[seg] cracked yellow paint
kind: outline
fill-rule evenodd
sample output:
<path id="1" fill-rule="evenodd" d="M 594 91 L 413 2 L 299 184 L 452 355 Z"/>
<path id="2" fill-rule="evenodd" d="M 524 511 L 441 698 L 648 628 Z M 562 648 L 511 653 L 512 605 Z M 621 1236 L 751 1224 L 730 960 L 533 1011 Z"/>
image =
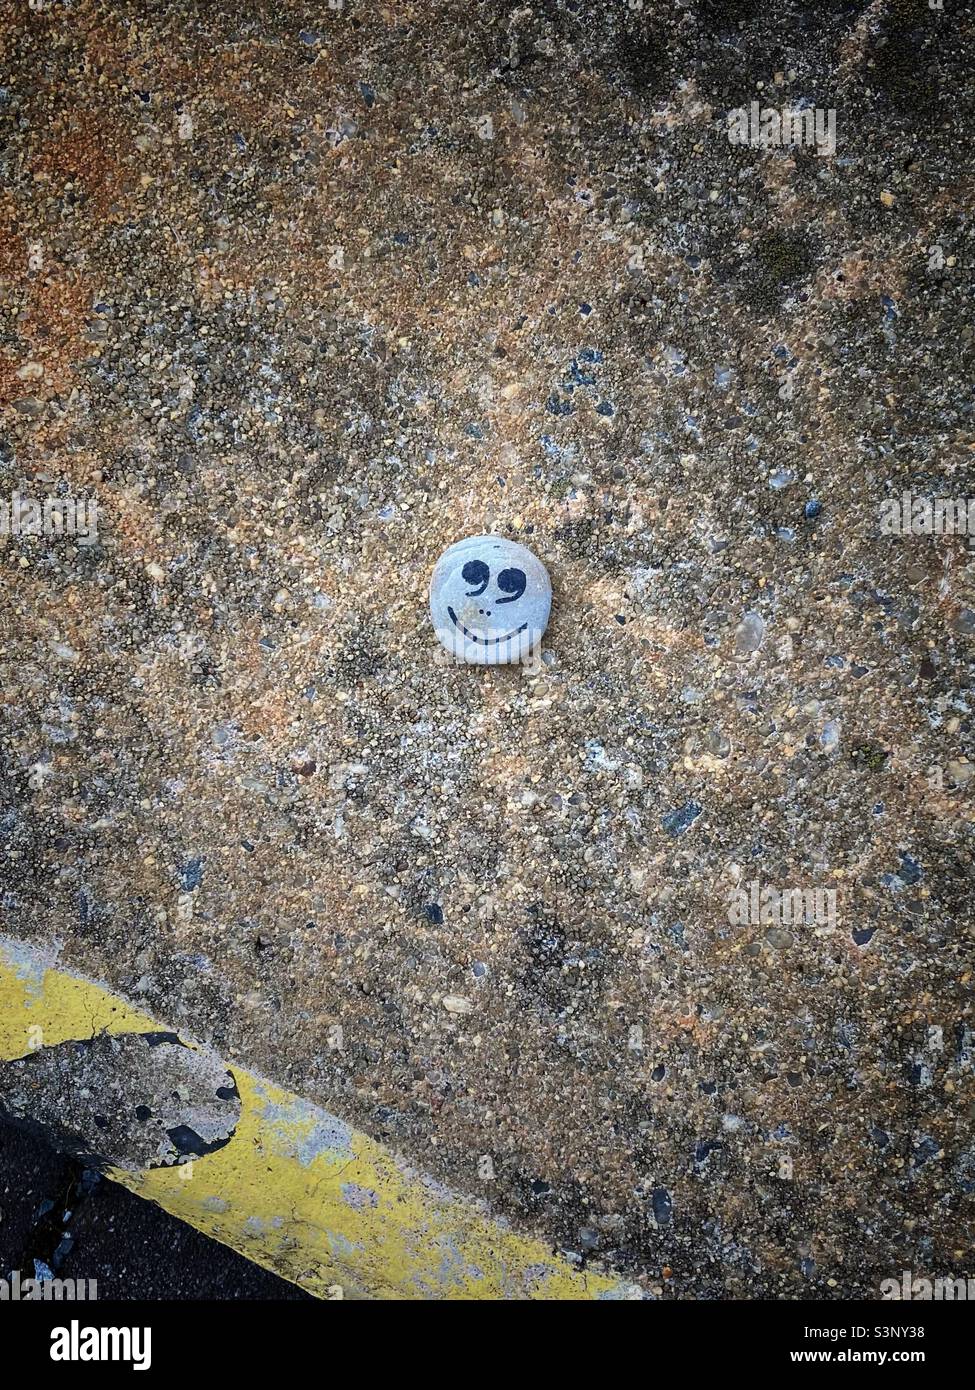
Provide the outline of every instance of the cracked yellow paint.
<path id="1" fill-rule="evenodd" d="M 240 1092 L 241 1117 L 233 1138 L 222 1148 L 187 1165 L 131 1173 L 110 1168 L 109 1176 L 246 1256 L 321 1297 L 349 1296 L 388 1299 L 622 1299 L 640 1296 L 640 1290 L 608 1274 L 577 1270 L 539 1241 L 523 1236 L 408 1166 L 382 1146 L 311 1103 L 229 1062 Z M 154 1031 L 166 1027 L 98 984 L 56 967 L 51 952 L 0 936 L 0 1061 L 23 1056 L 32 1050 L 100 1032 Z"/>

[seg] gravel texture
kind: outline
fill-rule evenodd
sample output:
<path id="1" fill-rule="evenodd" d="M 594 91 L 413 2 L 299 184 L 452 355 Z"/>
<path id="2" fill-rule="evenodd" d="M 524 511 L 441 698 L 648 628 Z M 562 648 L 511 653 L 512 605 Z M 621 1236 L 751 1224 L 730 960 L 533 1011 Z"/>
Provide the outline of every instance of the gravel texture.
<path id="1" fill-rule="evenodd" d="M 887 1276 L 973 1274 L 972 719 L 973 557 L 966 536 L 883 536 L 880 504 L 903 493 L 972 496 L 974 15 L 968 5 L 907 3 L 472 3 L 300 4 L 32 3 L 0 5 L 0 494 L 97 498 L 98 542 L 24 535 L 1 539 L 0 931 L 58 943 L 63 963 L 106 979 L 156 1016 L 339 1112 L 425 1169 L 582 1261 L 604 1260 L 664 1297 L 872 1297 Z M 539 666 L 483 669 L 444 665 L 426 612 L 430 571 L 446 544 L 492 530 L 528 546 L 549 569 L 555 598 Z M 726 112 L 752 102 L 836 109 L 837 153 L 731 145 Z M 749 886 L 836 892 L 828 920 L 732 924 L 728 894 Z"/>

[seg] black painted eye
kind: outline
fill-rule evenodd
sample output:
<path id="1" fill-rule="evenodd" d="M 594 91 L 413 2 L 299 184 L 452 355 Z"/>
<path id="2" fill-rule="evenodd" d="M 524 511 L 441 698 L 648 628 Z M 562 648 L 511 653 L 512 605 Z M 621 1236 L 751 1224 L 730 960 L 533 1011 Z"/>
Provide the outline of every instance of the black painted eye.
<path id="1" fill-rule="evenodd" d="M 467 584 L 474 586 L 468 597 L 478 596 L 485 591 L 490 579 L 490 570 L 484 562 L 475 560 L 467 563 L 462 570 L 462 577 Z"/>
<path id="2" fill-rule="evenodd" d="M 497 600 L 498 604 L 516 601 L 524 594 L 527 583 L 526 575 L 522 570 L 515 568 L 509 568 L 500 573 L 497 580 L 498 588 L 508 596 Z"/>

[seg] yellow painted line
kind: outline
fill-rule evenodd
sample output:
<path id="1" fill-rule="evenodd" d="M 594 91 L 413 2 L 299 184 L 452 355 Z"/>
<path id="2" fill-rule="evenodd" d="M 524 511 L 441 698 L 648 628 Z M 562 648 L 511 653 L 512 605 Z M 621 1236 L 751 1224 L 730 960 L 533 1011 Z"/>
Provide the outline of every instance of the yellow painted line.
<path id="1" fill-rule="evenodd" d="M 241 1097 L 241 1117 L 233 1137 L 223 1148 L 185 1165 L 137 1172 L 109 1169 L 109 1176 L 251 1259 L 321 1297 L 360 1296 L 385 1299 L 623 1299 L 641 1296 L 639 1289 L 605 1273 L 577 1270 L 542 1242 L 519 1234 L 407 1165 L 376 1142 L 315 1105 L 230 1062 Z M 166 1027 L 96 983 L 57 967 L 54 953 L 0 935 L 0 1060 L 14 1060 L 38 1048 L 97 1034 L 157 1031 Z"/>

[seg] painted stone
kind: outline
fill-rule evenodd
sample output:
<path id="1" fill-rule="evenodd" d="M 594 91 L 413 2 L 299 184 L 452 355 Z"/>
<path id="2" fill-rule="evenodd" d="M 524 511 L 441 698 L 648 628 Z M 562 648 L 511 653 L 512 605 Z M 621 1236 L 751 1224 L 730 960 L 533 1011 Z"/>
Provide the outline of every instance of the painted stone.
<path id="1" fill-rule="evenodd" d="M 552 593 L 548 573 L 539 559 L 526 548 L 499 535 L 482 535 L 464 539 L 447 548 L 436 564 L 430 585 L 430 613 L 441 645 L 459 661 L 475 664 L 502 664 L 530 660 L 545 630 L 550 613 Z"/>

